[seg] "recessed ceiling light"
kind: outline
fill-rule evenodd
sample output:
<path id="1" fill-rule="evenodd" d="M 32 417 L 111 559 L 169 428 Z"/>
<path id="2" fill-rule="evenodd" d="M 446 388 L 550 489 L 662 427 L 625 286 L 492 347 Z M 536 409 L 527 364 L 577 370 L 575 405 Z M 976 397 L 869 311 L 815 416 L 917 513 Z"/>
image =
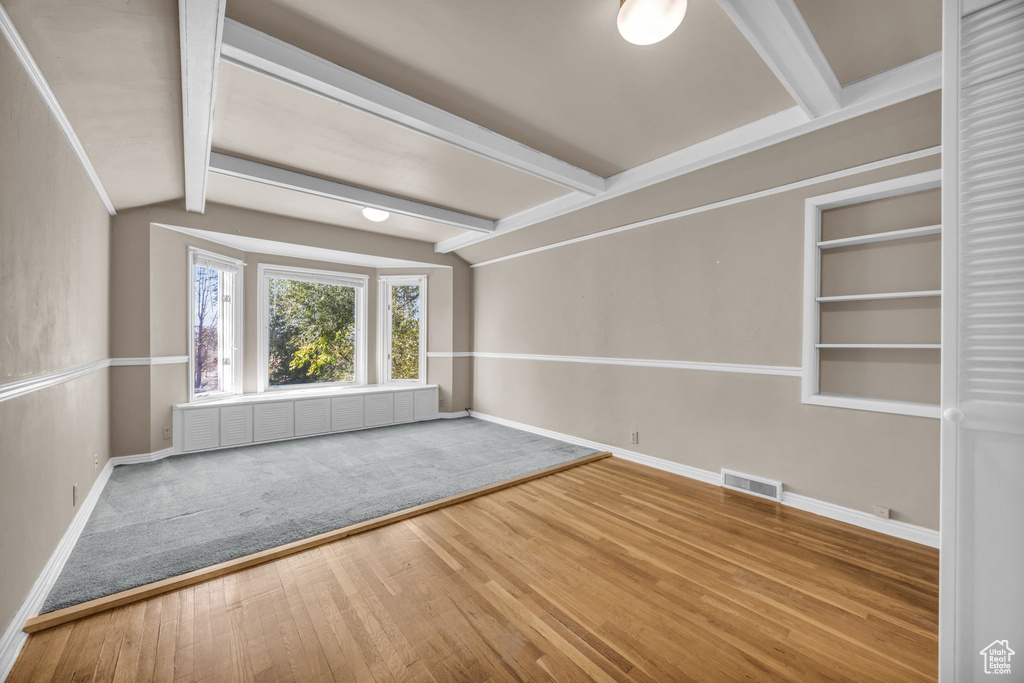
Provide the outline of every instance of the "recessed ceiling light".
<path id="1" fill-rule="evenodd" d="M 367 219 L 374 222 L 381 222 L 389 218 L 390 214 L 389 212 L 379 209 L 368 207 L 364 207 L 362 211 L 363 216 Z"/>
<path id="2" fill-rule="evenodd" d="M 668 37 L 680 25 L 687 8 L 687 0 L 621 0 L 617 21 L 618 30 L 624 39 L 636 45 L 648 45 L 656 43 Z"/>

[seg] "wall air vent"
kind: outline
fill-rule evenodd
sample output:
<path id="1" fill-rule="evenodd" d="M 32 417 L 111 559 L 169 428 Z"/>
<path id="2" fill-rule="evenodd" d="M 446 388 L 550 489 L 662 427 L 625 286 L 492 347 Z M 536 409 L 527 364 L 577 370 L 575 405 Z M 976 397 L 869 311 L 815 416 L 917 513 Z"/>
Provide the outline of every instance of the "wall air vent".
<path id="1" fill-rule="evenodd" d="M 783 486 L 782 482 L 753 476 L 729 470 L 722 469 L 721 476 L 721 486 L 776 501 L 781 502 L 782 498 Z"/>

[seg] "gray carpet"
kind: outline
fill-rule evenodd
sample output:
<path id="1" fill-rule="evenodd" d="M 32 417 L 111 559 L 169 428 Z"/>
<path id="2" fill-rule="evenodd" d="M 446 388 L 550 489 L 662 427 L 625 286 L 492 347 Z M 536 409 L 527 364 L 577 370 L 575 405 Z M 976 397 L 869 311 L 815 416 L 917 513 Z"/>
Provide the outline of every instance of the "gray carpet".
<path id="1" fill-rule="evenodd" d="M 91 517 L 43 607 L 45 613 L 484 486 L 590 455 L 596 451 L 470 417 L 408 424 L 171 457 L 156 462 L 115 467 Z"/>

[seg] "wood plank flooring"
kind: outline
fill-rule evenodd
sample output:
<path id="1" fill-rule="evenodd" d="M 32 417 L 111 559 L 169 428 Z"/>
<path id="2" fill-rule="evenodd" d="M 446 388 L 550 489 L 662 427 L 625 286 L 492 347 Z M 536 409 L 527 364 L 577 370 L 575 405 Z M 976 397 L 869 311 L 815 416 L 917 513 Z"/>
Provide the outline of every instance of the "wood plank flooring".
<path id="1" fill-rule="evenodd" d="M 936 680 L 938 552 L 930 549 L 617 459 L 607 459 L 554 475 L 31 635 L 9 681 L 545 681 L 932 681 Z"/>

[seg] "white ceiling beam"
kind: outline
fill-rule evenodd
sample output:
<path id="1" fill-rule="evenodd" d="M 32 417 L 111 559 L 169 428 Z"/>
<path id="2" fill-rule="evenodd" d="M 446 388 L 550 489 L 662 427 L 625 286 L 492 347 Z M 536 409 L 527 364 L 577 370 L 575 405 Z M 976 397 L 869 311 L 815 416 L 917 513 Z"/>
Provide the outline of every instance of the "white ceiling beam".
<path id="1" fill-rule="evenodd" d="M 813 119 L 840 109 L 840 84 L 793 0 L 718 0 L 719 4 L 740 30 L 802 109 Z"/>
<path id="2" fill-rule="evenodd" d="M 604 178 L 572 165 L 334 64 L 296 47 L 229 19 L 225 26 L 222 55 L 225 60 L 420 133 L 561 186 L 594 196 L 605 189 Z"/>
<path id="3" fill-rule="evenodd" d="M 609 178 L 606 192 L 594 198 L 574 192 L 498 220 L 496 231 L 487 235 L 464 234 L 436 243 L 435 252 L 445 253 L 565 215 L 716 164 L 940 89 L 942 73 L 940 52 L 848 85 L 841 90 L 842 109 L 812 119 L 799 107 L 791 108 L 625 171 Z"/>
<path id="4" fill-rule="evenodd" d="M 264 164 L 214 152 L 210 156 L 209 168 L 210 172 L 322 197 L 360 206 L 373 208 L 474 231 L 489 233 L 496 229 L 495 221 L 373 191 L 299 173 Z"/>
<path id="5" fill-rule="evenodd" d="M 179 0 L 179 19 L 183 120 L 185 198 L 187 211 L 202 213 L 205 209 L 208 164 L 211 150 L 213 119 L 220 59 L 220 50 L 224 25 L 226 0 Z"/>

